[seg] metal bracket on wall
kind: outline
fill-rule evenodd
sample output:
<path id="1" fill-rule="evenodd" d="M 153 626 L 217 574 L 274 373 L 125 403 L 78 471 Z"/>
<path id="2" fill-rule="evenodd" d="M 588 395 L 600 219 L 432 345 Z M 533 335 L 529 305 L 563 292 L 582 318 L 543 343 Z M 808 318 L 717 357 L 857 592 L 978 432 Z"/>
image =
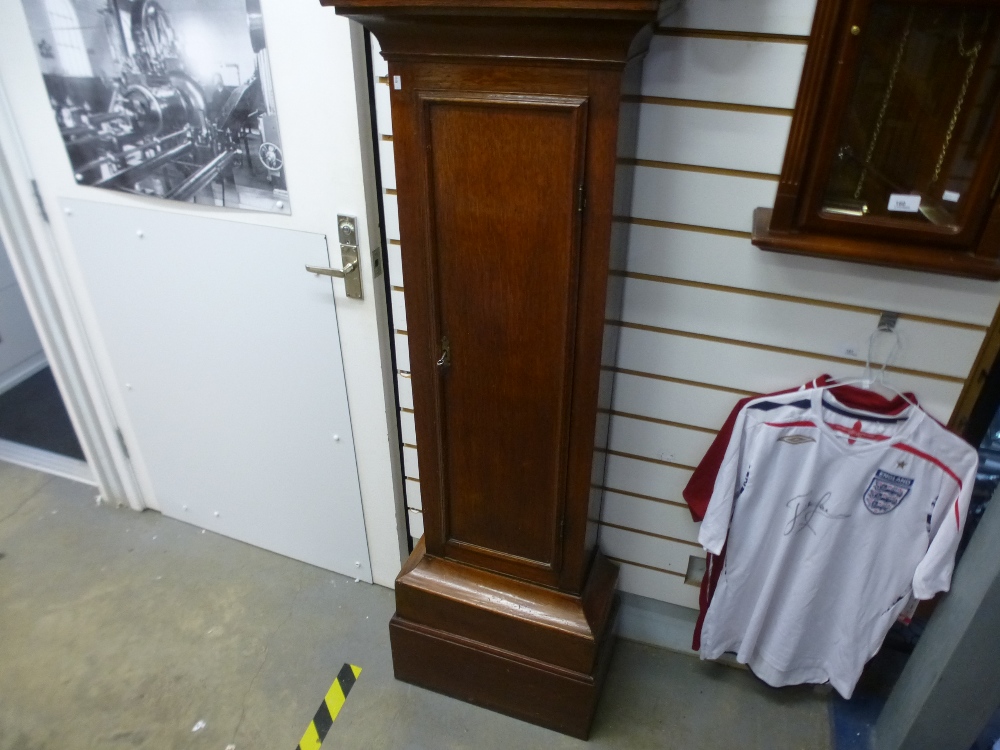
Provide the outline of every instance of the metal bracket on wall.
<path id="1" fill-rule="evenodd" d="M 338 236 L 341 252 L 342 269 L 306 265 L 307 272 L 344 279 L 346 296 L 355 299 L 363 299 L 363 290 L 357 243 L 356 217 L 338 215 Z"/>
<path id="2" fill-rule="evenodd" d="M 883 311 L 880 316 L 877 327 L 877 331 L 888 332 L 892 332 L 894 331 L 899 318 L 899 312 Z"/>

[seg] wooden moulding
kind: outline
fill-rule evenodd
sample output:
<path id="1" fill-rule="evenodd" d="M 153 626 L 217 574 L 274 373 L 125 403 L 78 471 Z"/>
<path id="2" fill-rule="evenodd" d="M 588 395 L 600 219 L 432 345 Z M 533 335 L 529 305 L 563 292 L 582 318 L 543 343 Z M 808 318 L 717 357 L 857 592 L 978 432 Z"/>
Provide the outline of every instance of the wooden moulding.
<path id="1" fill-rule="evenodd" d="M 971 253 L 948 252 L 933 246 L 908 245 L 899 243 L 869 240 L 860 241 L 840 236 L 790 231 L 773 231 L 772 209 L 759 208 L 754 211 L 752 241 L 754 245 L 775 252 L 837 259 L 868 264 L 993 280 L 1000 280 L 1000 266 L 995 259 L 977 256 Z"/>
<path id="2" fill-rule="evenodd" d="M 421 540 L 396 581 L 397 610 L 390 623 L 395 678 L 586 740 L 614 644 L 613 635 L 618 606 L 615 591 L 619 568 L 598 552 L 584 595 L 576 597 L 447 560 L 428 556 Z"/>

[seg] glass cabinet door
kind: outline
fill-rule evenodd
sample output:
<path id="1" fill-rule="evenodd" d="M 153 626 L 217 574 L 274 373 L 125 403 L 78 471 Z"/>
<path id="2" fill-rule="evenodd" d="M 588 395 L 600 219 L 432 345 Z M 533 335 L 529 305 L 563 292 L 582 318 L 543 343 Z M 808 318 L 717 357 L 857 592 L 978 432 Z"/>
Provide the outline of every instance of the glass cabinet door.
<path id="1" fill-rule="evenodd" d="M 987 201 L 993 185 L 977 187 L 977 173 L 991 139 L 1000 100 L 1000 7 L 985 4 L 876 0 L 870 3 L 866 27 L 852 26 L 847 33 L 861 37 L 852 88 L 840 113 L 839 130 L 826 158 L 828 167 L 819 205 L 819 218 L 942 234 L 961 232 L 976 203 Z"/>

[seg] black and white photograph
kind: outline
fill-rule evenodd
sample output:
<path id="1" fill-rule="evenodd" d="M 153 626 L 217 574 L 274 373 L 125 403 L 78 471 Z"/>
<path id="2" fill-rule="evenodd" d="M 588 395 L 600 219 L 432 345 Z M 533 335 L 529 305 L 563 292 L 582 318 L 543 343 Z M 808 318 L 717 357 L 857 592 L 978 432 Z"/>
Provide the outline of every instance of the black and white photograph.
<path id="1" fill-rule="evenodd" d="M 47 91 L 77 183 L 136 194 L 214 206 L 290 214 L 277 112 L 259 0 L 23 0 Z"/>

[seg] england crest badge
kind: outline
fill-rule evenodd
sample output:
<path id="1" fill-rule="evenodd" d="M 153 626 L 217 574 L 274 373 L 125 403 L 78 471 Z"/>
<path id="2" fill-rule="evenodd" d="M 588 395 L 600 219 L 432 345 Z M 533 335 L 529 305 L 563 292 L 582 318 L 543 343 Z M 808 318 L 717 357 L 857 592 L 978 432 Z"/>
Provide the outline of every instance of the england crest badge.
<path id="1" fill-rule="evenodd" d="M 887 513 L 899 505 L 909 492 L 915 479 L 900 476 L 878 469 L 863 496 L 864 503 L 868 510 L 874 514 L 879 515 Z"/>

